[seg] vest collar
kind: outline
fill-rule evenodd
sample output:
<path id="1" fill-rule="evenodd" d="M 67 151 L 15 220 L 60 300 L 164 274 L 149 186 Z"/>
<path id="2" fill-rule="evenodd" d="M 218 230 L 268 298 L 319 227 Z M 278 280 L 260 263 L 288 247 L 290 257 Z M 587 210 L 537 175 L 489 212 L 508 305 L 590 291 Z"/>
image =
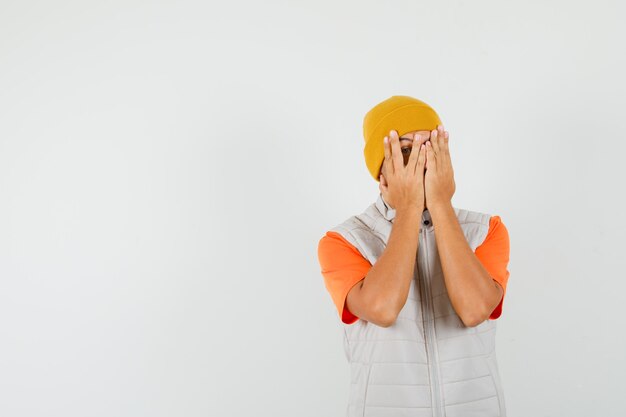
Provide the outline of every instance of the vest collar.
<path id="1" fill-rule="evenodd" d="M 380 192 L 378 198 L 375 204 L 377 208 L 384 218 L 391 222 L 392 222 L 396 214 L 396 210 L 390 206 L 388 204 L 384 199 Z M 430 213 L 426 207 L 422 214 L 421 224 L 421 228 L 432 229 L 433 225 Z"/>

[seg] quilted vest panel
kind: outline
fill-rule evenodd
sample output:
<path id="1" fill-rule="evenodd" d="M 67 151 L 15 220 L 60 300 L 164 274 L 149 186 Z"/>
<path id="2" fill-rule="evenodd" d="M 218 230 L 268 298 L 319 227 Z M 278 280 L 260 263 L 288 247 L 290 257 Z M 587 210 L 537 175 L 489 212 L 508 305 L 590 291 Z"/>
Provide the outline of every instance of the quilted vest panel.
<path id="1" fill-rule="evenodd" d="M 414 273 L 407 300 L 393 325 L 385 328 L 361 319 L 352 324 L 343 324 L 345 353 L 350 365 L 351 380 L 350 395 L 346 413 L 346 417 L 463 417 L 474 416 L 489 417 L 506 417 L 504 398 L 495 351 L 496 320 L 487 320 L 474 327 L 466 327 L 454 310 L 447 293 L 435 239 L 434 227 L 428 210 L 424 210 L 419 235 L 419 243 Z M 386 247 L 396 211 L 388 206 L 380 193 L 377 201 L 360 214 L 349 218 L 330 230 L 340 233 L 373 265 Z M 474 250 L 483 242 L 487 234 L 491 215 L 454 207 L 454 211 L 470 247 Z"/>

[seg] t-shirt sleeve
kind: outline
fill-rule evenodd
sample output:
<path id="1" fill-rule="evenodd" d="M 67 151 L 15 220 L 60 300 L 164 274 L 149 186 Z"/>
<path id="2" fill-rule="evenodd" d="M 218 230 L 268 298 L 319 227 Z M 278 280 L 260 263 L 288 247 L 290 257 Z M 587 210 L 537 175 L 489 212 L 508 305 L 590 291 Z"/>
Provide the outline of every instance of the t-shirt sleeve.
<path id="1" fill-rule="evenodd" d="M 351 288 L 362 279 L 364 278 L 371 267 L 372 266 L 368 260 L 362 256 L 360 252 L 338 232 L 328 231 L 320 240 L 318 246 L 318 258 L 324 280 L 325 286 L 331 297 L 337 309 L 339 316 L 344 323 L 351 324 L 357 321 L 358 317 L 351 312 L 346 305 L 346 298 Z"/>
<path id="2" fill-rule="evenodd" d="M 489 319 L 497 319 L 501 315 L 509 274 L 508 267 L 510 251 L 510 245 L 508 231 L 498 215 L 490 218 L 489 230 L 484 242 L 476 248 L 475 254 L 490 275 L 503 289 L 503 294 L 500 302 L 490 315 Z"/>

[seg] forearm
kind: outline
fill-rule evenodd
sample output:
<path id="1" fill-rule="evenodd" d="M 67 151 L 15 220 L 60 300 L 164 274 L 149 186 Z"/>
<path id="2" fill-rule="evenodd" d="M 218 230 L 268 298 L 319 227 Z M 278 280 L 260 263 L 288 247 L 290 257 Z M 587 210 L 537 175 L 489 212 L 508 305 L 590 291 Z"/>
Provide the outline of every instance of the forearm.
<path id="1" fill-rule="evenodd" d="M 467 241 L 451 204 L 447 203 L 429 207 L 434 227 L 438 252 L 444 276 L 445 285 L 452 305 L 455 310 L 466 326 L 473 326 L 479 324 L 487 318 L 494 307 L 494 300 L 499 299 L 500 289 L 476 256 Z"/>
<path id="2" fill-rule="evenodd" d="M 380 315 L 394 320 L 406 302 L 411 282 L 413 278 L 418 246 L 421 210 L 417 211 L 397 212 L 387 244 L 386 248 L 370 270 L 363 284 L 363 290 L 368 292 Z"/>

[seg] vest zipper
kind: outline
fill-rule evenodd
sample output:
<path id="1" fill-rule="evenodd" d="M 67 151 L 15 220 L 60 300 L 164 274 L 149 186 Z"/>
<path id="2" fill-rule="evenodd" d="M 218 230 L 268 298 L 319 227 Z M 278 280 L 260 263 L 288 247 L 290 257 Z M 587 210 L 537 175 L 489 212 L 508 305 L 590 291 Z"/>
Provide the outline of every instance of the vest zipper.
<path id="1" fill-rule="evenodd" d="M 432 296 L 431 279 L 429 267 L 427 235 L 427 231 L 422 229 L 422 233 L 424 246 L 423 254 L 424 258 L 424 264 L 422 278 L 420 281 L 422 284 L 422 299 L 424 303 L 423 313 L 426 320 L 425 325 L 425 338 L 429 364 L 432 395 L 432 403 L 433 417 L 439 417 L 444 415 L 443 410 L 443 406 L 440 393 L 440 388 L 439 379 L 440 381 L 438 362 L 438 353 L 435 344 L 435 337 L 434 310 Z"/>

